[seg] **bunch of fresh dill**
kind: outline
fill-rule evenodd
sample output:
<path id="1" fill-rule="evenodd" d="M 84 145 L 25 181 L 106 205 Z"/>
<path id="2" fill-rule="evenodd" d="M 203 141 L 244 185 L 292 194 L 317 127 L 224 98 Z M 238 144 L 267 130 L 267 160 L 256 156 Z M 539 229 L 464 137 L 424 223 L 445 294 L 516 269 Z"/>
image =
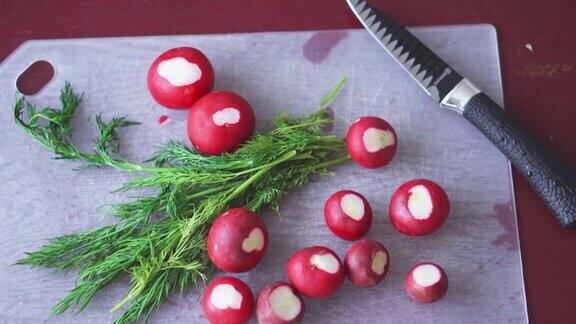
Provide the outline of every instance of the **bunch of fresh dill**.
<path id="1" fill-rule="evenodd" d="M 275 130 L 254 137 L 235 152 L 218 156 L 205 156 L 181 143 L 170 142 L 161 146 L 148 163 L 142 164 L 127 160 L 119 156 L 120 142 L 116 129 L 137 124 L 122 117 L 116 117 L 107 123 L 99 116 L 95 119 L 100 133 L 91 152 L 83 152 L 74 145 L 72 120 L 83 97 L 74 93 L 68 82 L 60 94 L 62 109 L 38 109 L 23 97 L 17 100 L 14 109 L 15 120 L 31 137 L 56 154 L 56 158 L 80 161 L 85 166 L 107 167 L 142 174 L 126 183 L 121 189 L 155 188 L 157 194 L 112 206 L 111 213 L 119 220 L 114 224 L 83 233 L 66 235 L 51 239 L 37 251 L 30 253 L 16 264 L 46 267 L 64 271 L 77 269 L 79 273 L 76 287 L 53 308 L 52 315 L 60 314 L 69 309 L 79 312 L 87 306 L 98 291 L 125 274 L 131 277 L 131 289 L 123 300 L 119 301 L 111 310 L 126 309 L 114 323 L 133 323 L 142 317 L 146 317 L 173 292 L 184 292 L 189 285 L 207 280 L 213 271 L 205 247 L 207 232 L 213 219 L 227 208 L 244 206 L 256 212 L 265 205 L 276 209 L 280 198 L 290 189 L 304 184 L 312 174 L 329 174 L 326 168 L 349 161 L 342 138 L 323 133 L 323 126 L 332 122 L 325 109 L 346 82 L 343 78 L 321 102 L 319 111 L 305 118 L 293 118 L 283 113 L 275 119 Z"/>

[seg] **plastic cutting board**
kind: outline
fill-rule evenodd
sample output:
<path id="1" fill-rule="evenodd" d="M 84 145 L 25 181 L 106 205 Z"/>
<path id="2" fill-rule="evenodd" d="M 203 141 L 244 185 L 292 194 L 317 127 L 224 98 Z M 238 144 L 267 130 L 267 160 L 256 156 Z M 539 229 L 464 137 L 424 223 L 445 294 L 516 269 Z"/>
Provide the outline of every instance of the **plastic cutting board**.
<path id="1" fill-rule="evenodd" d="M 251 272 L 239 275 L 257 292 L 266 284 L 285 278 L 284 269 L 287 259 L 295 250 L 312 245 L 327 245 L 343 256 L 350 244 L 330 234 L 324 223 L 322 211 L 325 200 L 333 192 L 346 188 L 365 194 L 374 209 L 374 223 L 368 237 L 382 242 L 390 251 L 391 267 L 384 283 L 370 289 L 356 288 L 348 282 L 334 297 L 324 300 L 306 300 L 305 323 L 527 323 L 524 291 L 509 164 L 501 153 L 459 115 L 439 108 L 379 46 L 363 29 L 334 31 L 280 32 L 243 34 L 48 40 L 26 42 L 0 66 L 0 125 L 3 143 L 0 149 L 0 323 L 43 323 L 47 318 L 50 308 L 74 286 L 74 275 L 11 265 L 27 251 L 36 250 L 47 238 L 89 229 L 113 221 L 102 213 L 101 207 L 128 197 L 109 193 L 131 176 L 108 169 L 73 171 L 74 162 L 51 160 L 52 155 L 35 143 L 15 125 L 12 115 L 16 77 L 33 62 L 42 58 L 53 63 L 56 73 L 54 80 L 40 93 L 30 98 L 33 103 L 58 107 L 58 94 L 66 79 L 86 95 L 76 121 L 78 143 L 88 149 L 95 132 L 94 115 L 102 111 L 106 119 L 119 113 L 143 123 L 122 132 L 125 156 L 141 160 L 149 157 L 157 144 L 172 139 L 187 141 L 185 131 L 185 113 L 162 109 L 147 92 L 145 78 L 149 64 L 161 51 L 178 46 L 194 46 L 204 51 L 214 64 L 216 75 L 216 88 L 234 90 L 251 102 L 256 112 L 258 129 L 269 129 L 274 115 L 283 110 L 296 114 L 307 114 L 317 108 L 320 98 L 344 75 L 350 79 L 342 93 L 331 106 L 336 118 L 333 132 L 343 135 L 351 122 L 363 115 L 379 115 L 394 125 L 399 137 L 399 151 L 394 161 L 384 169 L 369 170 L 350 164 L 335 169 L 335 176 L 315 179 L 305 187 L 290 194 L 281 205 L 281 218 L 270 211 L 263 213 L 272 239 L 264 261 Z M 495 99 L 503 101 L 496 32 L 489 24 L 412 29 L 415 34 Z M 398 233 L 389 222 L 387 211 L 390 195 L 401 183 L 414 178 L 429 178 L 442 185 L 451 197 L 452 211 L 446 224 L 431 237 L 411 238 Z M 440 263 L 448 273 L 450 286 L 447 296 L 436 304 L 418 305 L 409 299 L 402 288 L 403 278 L 411 266 L 424 260 Z M 189 323 L 204 322 L 198 300 L 202 287 L 195 287 L 183 296 L 172 296 L 150 319 L 152 323 Z M 126 294 L 129 282 L 126 278 L 97 296 L 91 306 L 78 316 L 66 315 L 51 319 L 47 323 L 108 323 L 115 318 L 107 310 Z M 169 122 L 161 125 L 157 118 L 168 114 Z"/>

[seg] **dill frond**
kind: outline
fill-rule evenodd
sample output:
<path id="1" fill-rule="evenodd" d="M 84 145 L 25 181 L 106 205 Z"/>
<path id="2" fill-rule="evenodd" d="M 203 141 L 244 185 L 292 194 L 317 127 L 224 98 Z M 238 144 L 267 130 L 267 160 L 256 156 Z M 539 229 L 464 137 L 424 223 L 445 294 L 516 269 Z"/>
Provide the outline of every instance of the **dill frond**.
<path id="1" fill-rule="evenodd" d="M 131 289 L 110 311 L 125 310 L 114 322 L 120 324 L 133 323 L 150 315 L 171 293 L 184 292 L 191 285 L 207 281 L 214 271 L 206 252 L 206 237 L 212 221 L 227 208 L 243 206 L 255 211 L 268 206 L 277 210 L 280 200 L 291 190 L 306 183 L 314 175 L 328 175 L 330 167 L 349 161 L 343 139 L 323 132 L 324 127 L 332 122 L 326 109 L 344 85 L 343 78 L 320 103 L 320 110 L 306 117 L 298 118 L 282 113 L 275 118 L 276 128 L 266 133 L 257 134 L 235 152 L 216 156 L 206 156 L 181 143 L 172 141 L 160 146 L 150 160 L 142 163 L 127 160 L 121 157 L 118 129 L 139 124 L 124 117 L 115 117 L 106 122 L 99 114 L 95 119 L 99 134 L 92 151 L 84 152 L 74 145 L 72 121 L 83 97 L 75 93 L 67 82 L 60 95 L 61 109 L 45 108 L 40 110 L 22 97 L 16 101 L 14 108 L 15 121 L 30 137 L 55 154 L 55 158 L 78 161 L 81 167 L 109 167 L 122 171 L 135 172 L 139 175 L 126 182 L 119 190 L 126 191 L 148 188 L 156 189 L 157 194 L 114 205 L 107 212 L 117 219 L 117 223 L 82 233 L 71 234 L 51 239 L 36 251 L 30 252 L 15 264 L 51 268 L 63 271 L 78 270 L 77 285 L 52 310 L 52 316 L 71 310 L 79 312 L 86 308 L 100 290 L 124 275 L 130 275 Z"/>

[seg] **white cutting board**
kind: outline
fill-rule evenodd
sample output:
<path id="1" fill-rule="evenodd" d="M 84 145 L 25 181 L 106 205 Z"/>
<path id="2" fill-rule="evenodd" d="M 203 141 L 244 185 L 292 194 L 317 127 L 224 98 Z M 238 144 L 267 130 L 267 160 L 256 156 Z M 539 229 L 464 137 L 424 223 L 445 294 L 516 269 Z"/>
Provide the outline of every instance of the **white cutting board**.
<path id="1" fill-rule="evenodd" d="M 149 64 L 160 52 L 175 46 L 194 46 L 204 51 L 215 66 L 217 89 L 234 90 L 251 102 L 256 112 L 259 131 L 269 129 L 272 117 L 282 109 L 297 114 L 312 113 L 320 99 L 340 77 L 347 76 L 350 81 L 332 106 L 336 119 L 334 131 L 343 135 L 349 123 L 361 115 L 376 115 L 387 119 L 397 130 L 400 149 L 393 163 L 381 170 L 367 170 L 352 164 L 335 169 L 336 176 L 318 179 L 288 196 L 281 206 L 281 218 L 270 212 L 263 213 L 272 236 L 269 250 L 261 265 L 251 272 L 239 275 L 257 293 L 265 284 L 284 278 L 285 261 L 295 250 L 312 245 L 327 245 L 343 256 L 349 244 L 331 235 L 324 224 L 322 210 L 325 200 L 332 192 L 345 188 L 359 191 L 369 199 L 375 212 L 374 224 L 368 236 L 385 244 L 392 255 L 390 271 L 383 283 L 371 289 L 359 289 L 348 283 L 332 298 L 319 301 L 306 300 L 305 323 L 462 323 L 527 322 L 526 309 L 509 165 L 503 156 L 478 132 L 459 115 L 438 108 L 409 76 L 363 30 L 296 32 L 29 41 L 22 46 L 0 66 L 0 121 L 3 143 L 0 147 L 0 289 L 0 323 L 43 323 L 51 307 L 74 286 L 74 275 L 11 265 L 27 251 L 35 250 L 48 238 L 92 228 L 113 221 L 99 211 L 100 207 L 127 197 L 108 193 L 127 179 L 128 175 L 110 170 L 71 171 L 77 163 L 51 160 L 52 155 L 31 140 L 14 124 L 11 110 L 15 96 L 15 78 L 33 62 L 41 58 L 52 62 L 56 71 L 55 79 L 39 94 L 29 99 L 41 106 L 58 106 L 57 96 L 66 79 L 86 95 L 76 121 L 78 142 L 88 149 L 95 131 L 93 115 L 103 111 L 104 116 L 127 115 L 143 124 L 122 132 L 125 155 L 142 160 L 150 156 L 155 146 L 170 139 L 187 140 L 185 134 L 185 113 L 162 109 L 148 94 L 144 80 Z M 500 103 L 502 94 L 496 34 L 490 25 L 414 28 L 415 34 Z M 447 222 L 434 236 L 411 239 L 395 231 L 388 219 L 387 210 L 390 194 L 404 181 L 421 177 L 431 179 L 444 186 L 454 207 Z M 442 265 L 448 274 L 450 286 L 447 296 L 439 303 L 418 306 L 403 291 L 402 282 L 406 272 L 413 264 L 432 260 Z M 181 323 L 204 322 L 197 300 L 202 287 L 196 287 L 183 296 L 173 296 L 151 317 L 152 323 Z M 126 292 L 129 280 L 125 280 L 103 291 L 86 311 L 77 316 L 65 315 L 47 321 L 51 323 L 106 323 L 115 318 L 107 312 Z M 157 119 L 165 113 L 172 121 L 161 126 Z"/>

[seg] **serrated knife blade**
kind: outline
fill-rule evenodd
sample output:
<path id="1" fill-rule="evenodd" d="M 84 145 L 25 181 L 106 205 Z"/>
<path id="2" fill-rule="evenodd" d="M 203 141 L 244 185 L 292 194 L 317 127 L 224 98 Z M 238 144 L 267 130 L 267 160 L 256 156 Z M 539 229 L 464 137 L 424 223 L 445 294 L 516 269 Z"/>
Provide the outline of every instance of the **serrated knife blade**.
<path id="1" fill-rule="evenodd" d="M 364 26 L 379 44 L 393 57 L 401 64 L 404 68 L 435 101 L 440 102 L 463 80 L 462 76 L 443 60 L 439 57 L 404 27 L 387 15 L 373 7 L 364 0 L 346 0 L 354 13 Z"/>
<path id="2" fill-rule="evenodd" d="M 353 12 L 372 36 L 391 56 L 395 58 L 432 98 L 442 106 L 460 113 L 475 126 L 504 154 L 531 185 L 539 196 L 546 204 L 559 223 L 566 228 L 576 228 L 576 184 L 569 170 L 540 143 L 507 115 L 501 107 L 434 53 L 406 29 L 390 17 L 369 4 L 364 0 L 346 0 Z"/>

